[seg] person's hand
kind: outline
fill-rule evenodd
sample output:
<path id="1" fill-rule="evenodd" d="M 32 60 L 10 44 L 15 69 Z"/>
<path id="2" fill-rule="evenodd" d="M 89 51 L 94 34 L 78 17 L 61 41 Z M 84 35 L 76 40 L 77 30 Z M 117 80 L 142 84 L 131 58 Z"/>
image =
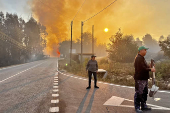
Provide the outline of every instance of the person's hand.
<path id="1" fill-rule="evenodd" d="M 98 71 L 95 72 L 98 73 Z"/>
<path id="2" fill-rule="evenodd" d="M 152 73 L 153 72 L 156 72 L 155 68 L 151 68 Z"/>

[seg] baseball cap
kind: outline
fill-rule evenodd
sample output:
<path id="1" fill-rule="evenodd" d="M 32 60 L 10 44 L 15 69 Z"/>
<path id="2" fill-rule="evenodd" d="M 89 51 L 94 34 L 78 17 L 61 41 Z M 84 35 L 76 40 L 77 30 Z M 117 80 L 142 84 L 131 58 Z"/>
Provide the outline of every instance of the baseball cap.
<path id="1" fill-rule="evenodd" d="M 92 55 L 91 58 L 96 57 L 95 55 Z"/>
<path id="2" fill-rule="evenodd" d="M 145 49 L 147 50 L 150 49 L 143 46 L 142 46 L 138 48 L 138 51 Z"/>

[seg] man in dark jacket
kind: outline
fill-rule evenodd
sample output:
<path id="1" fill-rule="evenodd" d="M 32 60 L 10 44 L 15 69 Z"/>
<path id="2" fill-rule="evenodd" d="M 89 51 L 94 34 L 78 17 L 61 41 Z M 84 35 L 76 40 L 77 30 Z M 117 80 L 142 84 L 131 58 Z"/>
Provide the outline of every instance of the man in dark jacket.
<path id="1" fill-rule="evenodd" d="M 86 72 L 88 70 L 89 84 L 89 86 L 85 89 L 90 89 L 91 87 L 91 77 L 93 73 L 94 79 L 94 86 L 95 88 L 99 88 L 97 85 L 97 76 L 98 68 L 98 64 L 96 60 L 95 59 L 96 56 L 92 55 L 91 58 L 91 60 L 89 60 L 86 67 Z"/>
<path id="2" fill-rule="evenodd" d="M 148 90 L 148 83 L 149 75 L 149 71 L 155 72 L 155 69 L 154 68 L 150 68 L 149 64 L 148 66 L 147 64 L 144 57 L 146 55 L 147 51 L 150 48 L 147 48 L 143 46 L 142 46 L 138 48 L 138 54 L 135 59 L 134 65 L 135 69 L 135 73 L 134 77 L 135 81 L 135 92 L 136 92 L 134 96 L 134 103 L 135 109 L 137 113 L 141 113 L 143 109 L 144 110 L 151 110 L 151 108 L 150 108 L 146 105 Z M 141 106 L 141 110 L 140 108 Z"/>

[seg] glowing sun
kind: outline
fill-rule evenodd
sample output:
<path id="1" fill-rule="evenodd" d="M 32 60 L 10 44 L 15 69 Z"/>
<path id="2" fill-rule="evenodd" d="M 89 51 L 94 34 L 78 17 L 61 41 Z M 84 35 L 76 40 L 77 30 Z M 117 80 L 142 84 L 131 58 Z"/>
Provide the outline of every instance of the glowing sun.
<path id="1" fill-rule="evenodd" d="M 104 31 L 107 32 L 108 32 L 108 28 L 105 28 Z"/>

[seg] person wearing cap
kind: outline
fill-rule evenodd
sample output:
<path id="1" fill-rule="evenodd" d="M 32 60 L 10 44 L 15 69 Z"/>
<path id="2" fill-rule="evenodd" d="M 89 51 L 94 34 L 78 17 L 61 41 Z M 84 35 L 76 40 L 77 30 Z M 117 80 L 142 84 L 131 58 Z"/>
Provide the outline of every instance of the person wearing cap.
<path id="1" fill-rule="evenodd" d="M 94 86 L 95 88 L 99 88 L 97 85 L 97 76 L 98 68 L 98 64 L 96 60 L 95 59 L 96 56 L 92 55 L 91 58 L 91 60 L 89 60 L 86 67 L 86 71 L 88 71 L 89 82 L 89 86 L 85 89 L 90 89 L 91 87 L 91 79 L 93 73 L 94 79 Z"/>
<path id="2" fill-rule="evenodd" d="M 149 71 L 155 72 L 155 69 L 154 68 L 150 68 L 150 67 L 147 63 L 144 57 L 146 55 L 147 51 L 150 48 L 147 48 L 143 46 L 142 46 L 138 48 L 138 53 L 136 57 L 135 58 L 134 64 L 135 70 L 134 78 L 135 82 L 135 88 L 134 103 L 135 109 L 137 113 L 140 113 L 146 110 L 151 110 L 151 108 L 146 105 L 148 90 L 148 79 L 150 78 L 149 75 Z M 140 108 L 141 106 L 141 110 Z"/>

